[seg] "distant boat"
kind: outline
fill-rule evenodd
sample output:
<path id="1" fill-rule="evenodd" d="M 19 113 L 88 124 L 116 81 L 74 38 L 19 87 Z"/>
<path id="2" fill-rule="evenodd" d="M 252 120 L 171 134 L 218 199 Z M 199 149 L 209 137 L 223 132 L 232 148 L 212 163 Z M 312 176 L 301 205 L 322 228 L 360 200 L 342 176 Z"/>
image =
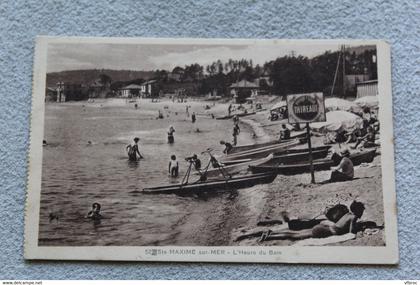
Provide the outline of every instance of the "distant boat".
<path id="1" fill-rule="evenodd" d="M 224 116 L 218 117 L 215 118 L 218 120 L 224 120 L 233 118 L 235 116 L 242 117 L 256 114 L 256 112 L 250 112 L 246 113 L 245 112 L 241 113 L 238 113 Z"/>
<path id="2" fill-rule="evenodd" d="M 275 173 L 263 173 L 261 174 L 255 174 L 225 179 L 219 179 L 204 181 L 205 182 L 199 181 L 193 183 L 185 184 L 176 184 L 170 185 L 145 188 L 142 191 L 142 193 L 149 194 L 187 194 L 204 192 L 208 192 L 229 191 L 238 189 L 251 187 L 258 184 L 265 184 L 273 182 L 277 174 Z"/>
<path id="3" fill-rule="evenodd" d="M 302 163 L 283 164 L 268 166 L 270 165 L 256 166 L 249 166 L 250 169 L 254 174 L 259 173 L 270 173 L 275 172 L 279 174 L 284 174 L 289 175 L 302 173 L 310 171 L 310 162 L 304 162 Z M 362 163 L 369 163 L 373 161 L 376 152 L 376 148 L 372 150 L 367 150 L 356 153 L 351 154 L 350 157 L 354 165 L 359 165 Z M 327 170 L 331 167 L 339 164 L 339 160 L 331 158 L 332 159 L 322 159 L 314 160 L 313 163 L 314 170 Z"/>

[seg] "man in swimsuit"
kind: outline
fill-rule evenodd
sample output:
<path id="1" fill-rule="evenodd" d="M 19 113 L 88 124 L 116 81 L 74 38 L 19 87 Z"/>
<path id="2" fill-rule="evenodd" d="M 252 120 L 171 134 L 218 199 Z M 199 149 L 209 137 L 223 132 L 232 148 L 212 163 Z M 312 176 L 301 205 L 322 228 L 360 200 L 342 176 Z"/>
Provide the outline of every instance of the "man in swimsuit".
<path id="1" fill-rule="evenodd" d="M 347 149 L 343 151 L 342 152 L 342 158 L 338 167 L 331 169 L 333 170 L 331 174 L 330 181 L 331 182 L 335 182 L 352 180 L 354 176 L 354 169 L 353 162 L 350 160 L 349 155 L 350 157 L 350 153 Z"/>
<path id="2" fill-rule="evenodd" d="M 229 153 L 232 149 L 233 148 L 232 144 L 229 143 L 222 140 L 221 142 L 220 140 L 220 144 L 222 145 L 225 145 L 225 149 L 223 151 L 224 154 L 229 154 Z"/>
<path id="3" fill-rule="evenodd" d="M 139 159 L 142 159 L 143 157 L 139 151 L 138 144 L 138 143 L 140 139 L 137 137 L 135 137 L 134 140 L 134 144 L 132 145 L 128 145 L 126 148 L 127 154 L 128 152 L 129 160 L 132 161 L 137 161 L 137 154 L 139 155 Z"/>

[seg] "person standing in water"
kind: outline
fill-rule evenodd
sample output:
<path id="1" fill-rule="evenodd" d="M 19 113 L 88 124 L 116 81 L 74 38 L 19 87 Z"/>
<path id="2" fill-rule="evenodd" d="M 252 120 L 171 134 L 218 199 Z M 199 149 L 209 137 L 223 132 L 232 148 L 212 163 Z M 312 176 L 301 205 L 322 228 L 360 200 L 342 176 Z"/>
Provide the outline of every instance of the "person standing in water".
<path id="1" fill-rule="evenodd" d="M 179 169 L 179 164 L 177 160 L 175 155 L 171 155 L 171 160 L 169 161 L 168 170 L 171 177 L 178 177 Z"/>
<path id="2" fill-rule="evenodd" d="M 237 137 L 239 134 L 240 130 L 238 125 L 236 123 L 234 126 L 232 136 L 233 134 L 233 145 L 236 146 L 237 144 Z"/>
<path id="3" fill-rule="evenodd" d="M 191 116 L 192 123 L 195 123 L 196 121 L 196 115 L 194 111 Z"/>
<path id="4" fill-rule="evenodd" d="M 170 126 L 168 130 L 168 142 L 169 144 L 173 144 L 174 142 L 174 134 L 175 130 L 173 126 Z"/>
<path id="5" fill-rule="evenodd" d="M 126 147 L 126 150 L 130 161 L 136 161 L 138 160 L 137 155 L 139 156 L 139 159 L 142 159 L 143 157 L 139 151 L 138 144 L 138 143 L 140 139 L 137 137 L 135 137 L 134 139 L 134 143 L 132 146 L 131 144 Z"/>

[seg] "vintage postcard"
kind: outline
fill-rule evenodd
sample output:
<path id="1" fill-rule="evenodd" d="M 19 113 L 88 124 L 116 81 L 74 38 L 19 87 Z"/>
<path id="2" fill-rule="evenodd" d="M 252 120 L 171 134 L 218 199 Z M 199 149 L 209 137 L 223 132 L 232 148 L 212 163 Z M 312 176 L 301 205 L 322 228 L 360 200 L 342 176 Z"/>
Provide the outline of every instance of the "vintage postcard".
<path id="1" fill-rule="evenodd" d="M 398 264 L 397 215 L 395 188 L 390 55 L 390 45 L 380 40 L 284 40 L 37 37 L 35 52 L 25 234 L 25 259 L 223 262 L 244 262 Z"/>

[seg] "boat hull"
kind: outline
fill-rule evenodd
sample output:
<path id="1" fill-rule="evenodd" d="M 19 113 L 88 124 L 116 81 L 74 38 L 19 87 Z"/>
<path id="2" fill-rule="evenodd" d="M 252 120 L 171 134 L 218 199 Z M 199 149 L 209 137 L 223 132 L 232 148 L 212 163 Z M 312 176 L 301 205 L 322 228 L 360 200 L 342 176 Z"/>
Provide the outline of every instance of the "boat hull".
<path id="1" fill-rule="evenodd" d="M 296 174 L 308 172 L 310 171 L 310 162 L 304 162 L 302 163 L 288 164 L 273 166 L 264 165 L 262 166 L 251 166 L 249 167 L 252 173 L 257 174 L 255 173 L 275 172 L 279 174 L 291 175 Z M 359 165 L 362 163 L 369 163 L 373 161 L 375 155 L 376 149 L 373 150 L 365 151 L 358 153 L 356 153 L 349 156 L 355 166 Z M 319 159 L 313 161 L 313 166 L 315 171 L 328 170 L 332 167 L 338 165 L 340 161 L 339 159 Z"/>
<path id="2" fill-rule="evenodd" d="M 223 168 L 224 173 L 231 175 L 244 171 L 248 170 L 248 166 L 252 165 L 253 166 L 257 166 L 272 162 L 273 157 L 272 153 L 266 157 L 261 159 L 260 159 L 248 161 L 241 163 L 225 166 Z M 207 179 L 208 178 L 222 176 L 223 176 L 219 169 L 211 169 L 206 172 Z"/>
<path id="3" fill-rule="evenodd" d="M 177 184 L 165 186 L 161 186 L 148 188 L 144 188 L 141 193 L 150 194 L 182 194 L 202 192 L 206 192 L 225 191 L 234 190 L 251 187 L 258 184 L 265 184 L 273 182 L 277 174 L 275 173 L 263 173 L 261 174 L 254 174 L 250 175 L 231 178 L 226 180 L 222 179 L 203 182 L 194 183 L 185 185 Z"/>
<path id="4" fill-rule="evenodd" d="M 276 153 L 284 151 L 299 144 L 299 140 L 294 140 L 287 142 L 283 143 L 279 143 L 275 145 L 263 147 L 256 149 L 240 152 L 233 154 L 228 154 L 224 159 L 224 161 L 229 162 L 227 161 L 246 159 L 257 159 L 265 157 L 270 154 L 272 153 Z"/>

